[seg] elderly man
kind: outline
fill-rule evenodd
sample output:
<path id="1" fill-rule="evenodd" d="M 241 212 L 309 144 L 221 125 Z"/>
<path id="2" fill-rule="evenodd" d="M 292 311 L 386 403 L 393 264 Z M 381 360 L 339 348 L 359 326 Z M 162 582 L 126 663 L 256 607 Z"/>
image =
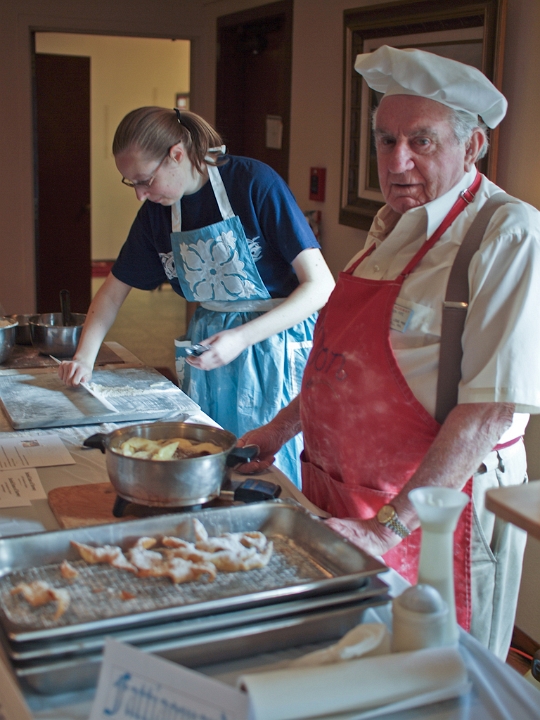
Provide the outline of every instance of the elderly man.
<path id="1" fill-rule="evenodd" d="M 363 250 L 345 270 L 320 317 L 300 396 L 269 424 L 243 438 L 261 446 L 259 467 L 267 467 L 278 446 L 301 429 L 304 433 L 303 490 L 309 499 L 332 514 L 329 524 L 367 552 L 381 556 L 411 582 L 416 582 L 420 538 L 419 521 L 407 494 L 416 487 L 432 485 L 466 490 L 474 498 L 462 515 L 455 536 L 456 603 L 459 623 L 502 658 L 506 656 L 512 632 L 525 540 L 523 533 L 485 512 L 483 498 L 488 487 L 526 482 L 526 464 L 522 438 L 530 412 L 540 412 L 540 345 L 536 326 L 540 297 L 540 215 L 534 208 L 507 196 L 493 206 L 489 198 L 501 191 L 474 168 L 488 145 L 484 122 L 494 128 L 506 113 L 506 100 L 481 72 L 471 67 L 418 50 L 397 50 L 386 46 L 358 58 L 355 67 L 371 87 L 384 93 L 374 119 L 379 178 L 386 205 L 377 213 Z M 444 304 L 453 312 L 464 312 L 464 332 L 442 331 Z M 466 297 L 444 303 L 451 273 L 465 282 Z M 452 269 L 461 246 L 474 248 L 464 263 Z M 441 351 L 441 337 L 459 352 L 452 368 L 451 352 Z M 458 375 L 453 389 L 450 377 L 455 369 Z"/>

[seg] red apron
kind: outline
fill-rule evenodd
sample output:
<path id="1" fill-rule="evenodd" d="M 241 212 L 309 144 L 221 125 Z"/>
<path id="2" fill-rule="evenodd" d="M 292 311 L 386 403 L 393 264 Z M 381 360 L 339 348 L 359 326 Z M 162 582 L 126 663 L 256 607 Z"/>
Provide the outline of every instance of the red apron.
<path id="1" fill-rule="evenodd" d="M 384 504 L 390 503 L 418 468 L 441 426 L 415 398 L 397 364 L 390 342 L 390 325 L 393 308 L 404 280 L 474 196 L 482 178 L 478 173 L 473 185 L 461 195 L 440 226 L 426 242 L 397 279 L 389 281 L 357 278 L 352 275 L 358 264 L 373 250 L 374 245 L 347 271 L 340 274 L 336 287 L 317 322 L 313 346 L 304 374 L 301 395 L 301 418 L 304 437 L 304 452 L 302 456 L 302 490 L 311 501 L 337 517 L 372 518 Z M 467 630 L 470 626 L 470 564 L 472 517 L 472 502 L 463 511 L 454 536 L 454 570 L 458 623 Z M 412 583 L 417 581 L 421 534 L 419 528 L 384 555 L 384 561 Z M 463 490 L 471 495 L 472 479 Z"/>

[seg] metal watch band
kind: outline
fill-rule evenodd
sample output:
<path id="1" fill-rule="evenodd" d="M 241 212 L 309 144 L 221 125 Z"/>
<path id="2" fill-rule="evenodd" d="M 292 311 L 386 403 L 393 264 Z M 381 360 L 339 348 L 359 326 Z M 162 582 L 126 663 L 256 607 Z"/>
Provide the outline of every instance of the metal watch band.
<path id="1" fill-rule="evenodd" d="M 397 514 L 386 523 L 386 524 L 393 532 L 403 539 L 410 535 L 410 532 L 406 526 L 398 519 Z"/>

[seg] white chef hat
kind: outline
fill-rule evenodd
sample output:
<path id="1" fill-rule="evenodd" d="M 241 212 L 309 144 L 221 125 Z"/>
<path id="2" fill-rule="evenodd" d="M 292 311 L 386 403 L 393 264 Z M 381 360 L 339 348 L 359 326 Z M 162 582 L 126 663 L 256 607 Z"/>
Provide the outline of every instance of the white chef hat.
<path id="1" fill-rule="evenodd" d="M 427 52 L 416 49 L 398 49 L 385 45 L 372 52 L 358 55 L 354 66 L 356 71 L 363 76 L 370 88 L 388 95 L 404 94 L 423 97 L 434 100 L 457 110 L 465 111 L 476 117 L 480 115 L 488 127 L 495 128 L 506 115 L 507 103 L 505 98 L 481 71 L 471 66 Z"/>

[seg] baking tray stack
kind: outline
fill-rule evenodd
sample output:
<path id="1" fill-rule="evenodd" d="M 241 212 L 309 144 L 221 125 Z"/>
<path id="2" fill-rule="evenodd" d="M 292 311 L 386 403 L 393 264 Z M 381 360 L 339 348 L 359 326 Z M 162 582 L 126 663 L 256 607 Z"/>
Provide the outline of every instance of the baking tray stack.
<path id="1" fill-rule="evenodd" d="M 299 506 L 284 500 L 221 508 L 41 534 L 0 539 L 0 621 L 4 646 L 19 679 L 36 692 L 52 694 L 90 687 L 97 681 L 104 642 L 108 636 L 192 668 L 307 643 L 336 639 L 358 624 L 367 608 L 388 601 L 387 586 L 376 576 L 387 568 L 348 542 Z M 81 560 L 69 541 L 100 545 L 116 545 L 128 550 L 141 536 L 161 537 L 169 534 L 193 541 L 193 517 L 201 521 L 212 536 L 227 532 L 262 531 L 275 545 L 269 565 L 247 572 L 219 573 L 213 582 L 200 581 L 175 585 L 167 578 L 140 578 L 105 564 L 89 565 Z M 54 620 L 54 603 L 32 608 L 21 596 L 10 592 L 17 584 L 41 579 L 54 587 L 67 588 L 71 601 L 68 609 L 58 620 Z M 65 558 L 80 572 L 76 579 L 69 581 L 62 577 L 59 566 Z"/>

